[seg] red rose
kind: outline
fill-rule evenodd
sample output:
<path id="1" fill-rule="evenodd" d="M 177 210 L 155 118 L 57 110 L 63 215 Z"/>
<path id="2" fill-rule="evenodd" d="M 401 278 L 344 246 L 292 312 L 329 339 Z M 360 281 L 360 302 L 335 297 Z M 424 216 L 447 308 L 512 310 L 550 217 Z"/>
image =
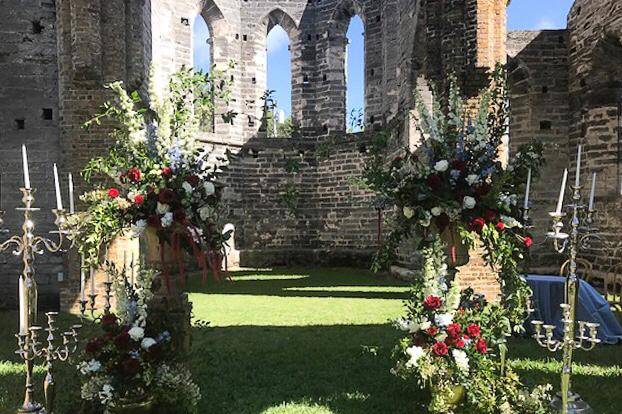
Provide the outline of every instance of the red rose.
<path id="1" fill-rule="evenodd" d="M 169 204 L 175 200 L 176 196 L 175 192 L 171 189 L 167 188 L 163 188 L 165 189 L 160 190 L 158 197 L 160 203 L 167 204 Z"/>
<path id="2" fill-rule="evenodd" d="M 486 354 L 488 352 L 486 340 L 482 338 L 478 339 L 475 345 L 476 350 L 480 353 L 482 354 Z"/>
<path id="3" fill-rule="evenodd" d="M 117 324 L 117 318 L 115 314 L 111 313 L 106 313 L 108 314 L 103 315 L 101 319 L 101 325 L 105 327 L 108 326 L 112 326 Z"/>
<path id="4" fill-rule="evenodd" d="M 141 180 L 141 172 L 138 168 L 134 167 L 132 167 L 127 171 L 126 175 L 129 180 L 133 182 L 137 182 Z"/>
<path id="5" fill-rule="evenodd" d="M 467 333 L 469 337 L 474 338 L 478 338 L 481 334 L 481 329 L 478 325 L 474 324 L 470 324 L 466 329 L 466 333 Z"/>
<path id="6" fill-rule="evenodd" d="M 446 327 L 446 330 L 449 336 L 453 338 L 457 338 L 460 337 L 462 329 L 460 324 L 454 323 L 451 324 Z"/>
<path id="7" fill-rule="evenodd" d="M 172 169 L 169 167 L 166 167 L 162 168 L 162 175 L 166 177 L 170 177 L 172 174 Z"/>
<path id="8" fill-rule="evenodd" d="M 432 350 L 436 355 L 441 356 L 447 355 L 449 349 L 446 343 L 444 342 L 437 342 L 432 346 Z"/>
<path id="9" fill-rule="evenodd" d="M 439 330 L 439 328 L 434 326 L 429 328 L 426 331 L 426 333 L 432 337 L 434 337 L 438 334 Z"/>
<path id="10" fill-rule="evenodd" d="M 140 364 L 138 360 L 130 357 L 130 358 L 125 359 L 122 364 L 122 368 L 124 372 L 128 375 L 132 376 L 136 374 L 140 371 Z"/>
<path id="11" fill-rule="evenodd" d="M 496 221 L 497 217 L 497 212 L 493 210 L 490 209 L 486 211 L 485 216 L 485 217 L 488 222 L 492 222 Z"/>
<path id="12" fill-rule="evenodd" d="M 119 197 L 119 190 L 115 188 L 110 188 L 107 193 L 109 197 L 114 199 L 115 198 Z"/>
<path id="13" fill-rule="evenodd" d="M 448 346 L 452 346 L 458 348 L 463 348 L 466 344 L 463 338 L 460 337 L 456 338 L 448 337 L 445 341 Z"/>
<path id="14" fill-rule="evenodd" d="M 428 310 L 435 310 L 441 307 L 442 305 L 442 301 L 439 297 L 432 295 L 430 295 L 425 299 L 423 303 L 424 307 Z"/>
<path id="15" fill-rule="evenodd" d="M 470 227 L 472 231 L 481 232 L 486 223 L 485 224 L 485 220 L 481 217 L 475 217 L 470 223 Z"/>
<path id="16" fill-rule="evenodd" d="M 426 182 L 429 187 L 434 190 L 437 190 L 442 184 L 442 179 L 440 175 L 436 174 L 431 174 L 431 175 L 427 177 Z"/>
<path id="17" fill-rule="evenodd" d="M 190 175 L 186 177 L 186 181 L 192 185 L 193 187 L 197 187 L 199 183 L 200 180 L 198 176 L 196 175 Z"/>
<path id="18" fill-rule="evenodd" d="M 454 160 L 451 164 L 451 168 L 454 170 L 457 170 L 463 172 L 466 170 L 466 163 L 463 161 L 458 160 Z"/>
<path id="19" fill-rule="evenodd" d="M 140 205 L 144 202 L 145 197 L 144 196 L 139 194 L 134 197 L 134 200 L 135 204 Z"/>
<path id="20" fill-rule="evenodd" d="M 532 237 L 528 236 L 525 236 L 524 239 L 524 245 L 528 248 L 532 247 L 533 241 Z"/>
<path id="21" fill-rule="evenodd" d="M 495 228 L 499 231 L 501 231 L 505 229 L 505 223 L 504 223 L 501 221 L 499 221 L 495 226 Z"/>
<path id="22" fill-rule="evenodd" d="M 128 349 L 130 342 L 130 336 L 127 331 L 123 331 L 123 332 L 116 336 L 114 339 L 115 346 L 120 350 L 124 350 Z"/>

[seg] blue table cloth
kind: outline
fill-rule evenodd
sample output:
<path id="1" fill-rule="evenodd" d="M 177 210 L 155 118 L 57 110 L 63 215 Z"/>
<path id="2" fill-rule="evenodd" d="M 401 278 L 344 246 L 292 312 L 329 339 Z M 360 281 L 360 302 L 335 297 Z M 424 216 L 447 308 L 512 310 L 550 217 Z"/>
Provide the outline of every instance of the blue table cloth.
<path id="1" fill-rule="evenodd" d="M 622 341 L 622 327 L 611 310 L 609 304 L 600 293 L 584 280 L 580 280 L 576 313 L 577 321 L 599 323 L 598 337 L 603 343 L 616 344 Z M 564 302 L 565 290 L 565 277 L 545 275 L 528 275 L 527 280 L 534 294 L 533 298 L 535 311 L 531 318 L 535 320 L 541 320 L 546 324 L 558 326 L 555 332 L 557 336 L 561 337 L 561 321 L 562 313 L 559 305 Z M 526 326 L 528 332 L 533 333 L 532 325 L 527 321 Z"/>

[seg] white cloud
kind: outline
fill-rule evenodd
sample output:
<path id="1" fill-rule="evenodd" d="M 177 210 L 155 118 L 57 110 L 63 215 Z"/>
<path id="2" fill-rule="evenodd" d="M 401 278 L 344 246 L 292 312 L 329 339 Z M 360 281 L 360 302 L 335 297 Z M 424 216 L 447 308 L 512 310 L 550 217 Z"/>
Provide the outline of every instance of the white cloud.
<path id="1" fill-rule="evenodd" d="M 270 32 L 267 37 L 267 44 L 268 54 L 276 53 L 283 50 L 287 48 L 290 43 L 290 39 L 284 29 L 280 26 L 275 26 Z"/>
<path id="2" fill-rule="evenodd" d="M 553 19 L 546 17 L 541 17 L 536 24 L 534 28 L 534 30 L 560 29 L 559 24 L 556 23 Z"/>

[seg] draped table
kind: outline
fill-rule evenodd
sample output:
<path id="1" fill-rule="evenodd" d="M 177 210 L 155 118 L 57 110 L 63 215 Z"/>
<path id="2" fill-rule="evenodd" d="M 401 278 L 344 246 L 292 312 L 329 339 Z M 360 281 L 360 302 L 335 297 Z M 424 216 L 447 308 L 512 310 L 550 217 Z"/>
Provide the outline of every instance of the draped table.
<path id="1" fill-rule="evenodd" d="M 616 344 L 622 341 L 622 327 L 611 310 L 607 301 L 598 291 L 584 280 L 580 280 L 576 310 L 576 321 L 599 323 L 598 337 L 603 343 Z M 558 338 L 562 337 L 561 324 L 562 311 L 559 305 L 564 302 L 565 292 L 565 277 L 549 275 L 528 275 L 526 279 L 533 291 L 533 297 L 535 312 L 530 316 L 530 320 L 540 320 L 547 324 L 557 326 L 555 333 Z M 525 325 L 528 333 L 533 333 L 532 325 L 529 320 Z"/>

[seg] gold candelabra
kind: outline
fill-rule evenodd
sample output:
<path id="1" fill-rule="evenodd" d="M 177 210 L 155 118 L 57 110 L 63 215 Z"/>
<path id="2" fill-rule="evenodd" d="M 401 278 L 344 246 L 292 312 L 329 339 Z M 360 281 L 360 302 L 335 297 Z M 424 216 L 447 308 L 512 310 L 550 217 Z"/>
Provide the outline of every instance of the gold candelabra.
<path id="1" fill-rule="evenodd" d="M 593 208 L 593 190 L 588 208 L 582 201 L 581 185 L 575 184 L 572 188 L 573 192 L 572 203 L 564 207 L 570 214 L 570 233 L 563 233 L 564 221 L 568 214 L 560 208 L 561 200 L 557 211 L 549 213 L 553 222 L 551 232 L 547 233 L 547 238 L 552 240 L 554 248 L 559 254 L 568 254 L 569 264 L 569 271 L 565 282 L 566 302 L 560 305 L 562 312 L 562 338 L 557 340 L 554 336 L 555 325 L 545 325 L 543 321 L 533 320 L 534 338 L 540 346 L 552 352 L 562 350 L 561 394 L 553 400 L 552 405 L 557 411 L 563 414 L 583 414 L 594 413 L 589 405 L 577 394 L 571 391 L 572 362 L 574 350 L 581 349 L 588 351 L 593 349 L 600 341 L 597 337 L 598 324 L 585 322 L 576 320 L 576 306 L 579 281 L 577 274 L 577 256 L 580 249 L 589 247 L 591 239 L 600 239 L 595 233 L 597 229 L 593 227 L 593 219 L 596 212 Z M 523 216 L 528 222 L 528 208 Z M 531 312 L 535 311 L 530 307 Z"/>
<path id="2" fill-rule="evenodd" d="M 50 414 L 53 408 L 54 390 L 53 363 L 57 361 L 64 361 L 76 350 L 80 325 L 73 325 L 70 332 L 62 333 L 62 345 L 56 348 L 54 334 L 57 330 L 55 323 L 56 313 L 47 313 L 47 345 L 43 346 L 38 340 L 38 334 L 42 328 L 36 326 L 37 314 L 37 288 L 34 265 L 35 254 L 42 255 L 46 251 L 53 253 L 64 253 L 74 245 L 73 233 L 66 229 L 67 217 L 65 209 L 54 209 L 56 230 L 49 232 L 57 237 L 53 239 L 34 235 L 35 226 L 32 215 L 41 209 L 33 207 L 34 201 L 34 189 L 28 188 L 21 188 L 23 206 L 15 209 L 24 215 L 21 234 L 13 236 L 0 244 L 0 252 L 6 251 L 12 248 L 14 256 L 21 256 L 23 267 L 19 280 L 19 302 L 20 324 L 19 333 L 16 335 L 19 349 L 15 352 L 25 361 L 25 394 L 23 403 L 17 413 L 47 413 L 45 407 L 35 401 L 33 393 L 33 368 L 35 359 L 44 357 L 46 362 L 46 377 L 44 382 L 45 402 Z M 4 212 L 0 211 L 0 227 L 2 229 Z M 2 233 L 7 234 L 9 230 L 3 229 Z"/>

